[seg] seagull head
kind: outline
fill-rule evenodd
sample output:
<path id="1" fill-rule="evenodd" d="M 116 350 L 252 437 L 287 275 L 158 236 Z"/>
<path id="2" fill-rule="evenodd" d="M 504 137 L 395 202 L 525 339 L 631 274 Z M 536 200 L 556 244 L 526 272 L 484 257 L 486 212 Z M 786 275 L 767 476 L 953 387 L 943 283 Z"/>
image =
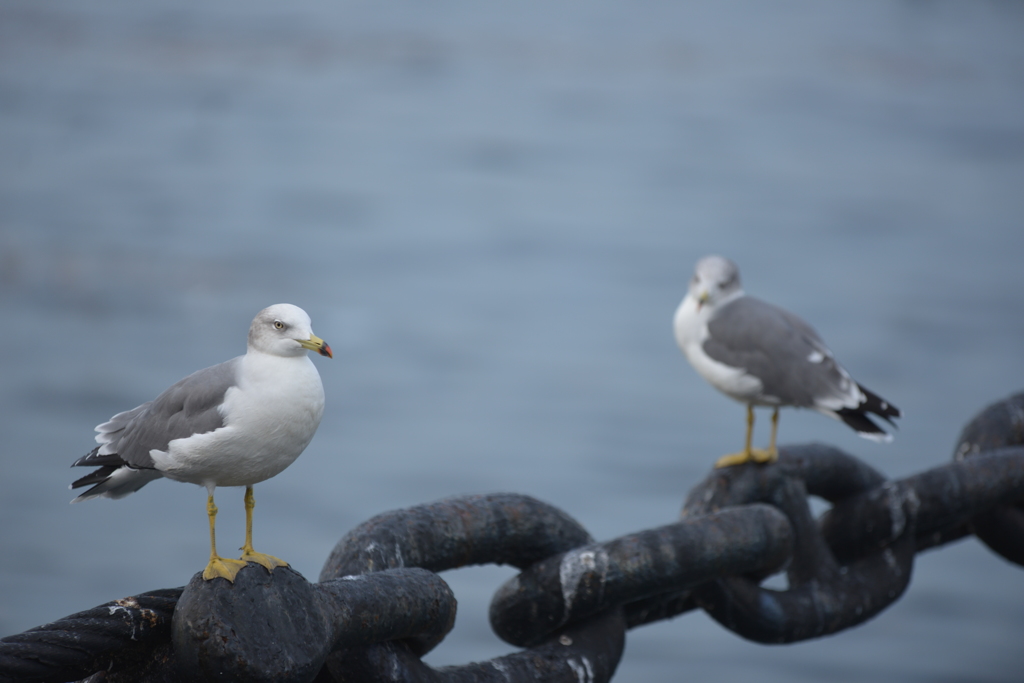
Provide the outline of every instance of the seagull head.
<path id="1" fill-rule="evenodd" d="M 250 349 L 277 356 L 300 356 L 311 350 L 328 357 L 333 357 L 330 346 L 323 340 L 312 333 L 310 316 L 302 309 L 290 304 L 276 304 L 260 311 L 252 322 L 248 337 L 248 345 Z"/>
<path id="2" fill-rule="evenodd" d="M 714 306 L 726 299 L 743 293 L 738 268 L 734 262 L 721 256 L 711 255 L 703 258 L 697 263 L 694 273 L 689 285 L 688 296 L 694 300 L 698 311 L 706 305 Z"/>

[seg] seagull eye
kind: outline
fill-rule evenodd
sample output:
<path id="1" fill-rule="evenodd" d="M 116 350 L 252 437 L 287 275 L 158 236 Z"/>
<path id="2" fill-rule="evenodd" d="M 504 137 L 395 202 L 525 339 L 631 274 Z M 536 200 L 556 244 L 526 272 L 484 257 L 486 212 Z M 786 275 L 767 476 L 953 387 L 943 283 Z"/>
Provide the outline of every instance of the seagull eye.
<path id="1" fill-rule="evenodd" d="M 285 326 L 284 323 L 277 319 L 274 323 L 274 327 L 279 330 L 284 329 Z"/>

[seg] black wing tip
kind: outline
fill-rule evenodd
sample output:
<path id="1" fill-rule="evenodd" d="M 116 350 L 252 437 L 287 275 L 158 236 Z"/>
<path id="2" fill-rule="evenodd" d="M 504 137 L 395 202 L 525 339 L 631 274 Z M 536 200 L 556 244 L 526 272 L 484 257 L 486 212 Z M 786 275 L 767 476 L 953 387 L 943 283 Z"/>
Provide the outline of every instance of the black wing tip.
<path id="1" fill-rule="evenodd" d="M 875 441 L 884 442 L 891 441 L 893 437 L 868 417 L 868 414 L 861 409 L 853 409 L 845 408 L 834 412 L 835 415 L 845 424 L 854 430 L 861 436 Z"/>
<path id="2" fill-rule="evenodd" d="M 88 466 L 90 458 L 94 457 L 98 454 L 99 446 L 97 446 L 91 451 L 75 460 L 71 465 L 71 467 L 82 466 Z"/>
<path id="3" fill-rule="evenodd" d="M 865 438 L 881 441 L 890 441 L 892 437 L 868 416 L 873 415 L 883 420 L 894 429 L 898 428 L 894 420 L 903 416 L 901 410 L 873 392 L 859 385 L 858 387 L 864 396 L 864 401 L 857 408 L 844 408 L 836 411 L 836 415 L 846 424 Z"/>
<path id="4" fill-rule="evenodd" d="M 73 490 L 79 488 L 93 484 L 101 484 L 109 479 L 119 466 L 111 465 L 106 465 L 100 467 L 92 472 L 74 481 L 69 488 Z"/>
<path id="5" fill-rule="evenodd" d="M 892 419 L 902 417 L 902 411 L 894 405 L 859 384 L 858 387 L 865 397 L 865 401 L 855 410 L 871 413 L 883 419 L 891 425 L 896 426 Z"/>
<path id="6" fill-rule="evenodd" d="M 81 466 L 88 467 L 96 467 L 113 466 L 116 467 L 128 464 L 117 454 L 109 454 L 99 455 L 99 445 L 87 454 L 79 458 L 72 463 L 71 467 Z"/>

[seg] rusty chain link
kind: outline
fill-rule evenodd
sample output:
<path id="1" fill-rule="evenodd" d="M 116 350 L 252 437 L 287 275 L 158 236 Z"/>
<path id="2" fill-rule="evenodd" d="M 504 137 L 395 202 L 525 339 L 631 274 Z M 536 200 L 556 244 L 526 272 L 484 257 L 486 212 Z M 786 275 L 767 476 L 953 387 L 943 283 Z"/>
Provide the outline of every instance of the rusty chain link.
<path id="1" fill-rule="evenodd" d="M 507 494 L 454 498 L 376 516 L 345 535 L 335 548 L 314 585 L 286 567 L 269 574 L 254 564 L 242 570 L 234 584 L 194 578 L 188 587 L 151 592 L 117 601 L 0 640 L 0 681 L 138 681 L 211 680 L 348 682 L 385 680 L 413 683 L 527 681 L 602 683 L 611 679 L 623 651 L 625 630 L 699 607 L 740 636 L 764 643 L 790 642 L 827 635 L 869 620 L 900 597 L 907 586 L 916 553 L 973 534 L 1009 561 L 1024 565 L 1024 392 L 986 408 L 963 429 L 951 463 L 894 482 L 836 448 L 814 444 L 782 448 L 778 463 L 717 469 L 689 493 L 678 522 L 597 544 L 578 522 L 556 508 L 526 496 Z M 522 571 L 497 590 L 489 610 L 492 627 L 503 640 L 526 649 L 485 662 L 433 669 L 419 659 L 442 640 L 454 624 L 456 600 L 436 571 L 485 563 L 510 564 Z M 764 578 L 783 570 L 789 585 L 784 591 L 762 587 Z M 808 503 L 809 495 L 825 499 L 832 507 L 815 520 Z"/>

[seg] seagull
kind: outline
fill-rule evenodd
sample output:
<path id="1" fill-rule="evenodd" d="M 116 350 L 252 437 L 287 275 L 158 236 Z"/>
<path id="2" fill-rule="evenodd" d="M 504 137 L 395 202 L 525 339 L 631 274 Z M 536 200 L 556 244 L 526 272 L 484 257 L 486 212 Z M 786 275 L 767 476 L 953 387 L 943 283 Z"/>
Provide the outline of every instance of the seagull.
<path id="1" fill-rule="evenodd" d="M 278 475 L 300 455 L 315 434 L 323 413 L 324 395 L 321 379 L 307 352 L 311 350 L 332 359 L 330 345 L 312 333 L 310 317 L 300 308 L 290 304 L 276 304 L 260 311 L 250 325 L 246 354 L 191 374 L 164 391 L 158 397 L 131 410 L 117 414 L 95 428 L 97 447 L 71 465 L 99 468 L 70 484 L 71 490 L 93 485 L 70 502 L 74 503 L 98 497 L 120 499 L 161 477 L 201 485 L 207 489 L 211 555 L 202 577 L 208 581 L 219 577 L 233 582 L 239 570 L 252 560 L 270 570 L 288 563 L 252 549 L 253 485 Z M 216 551 L 214 490 L 218 486 L 245 486 L 246 533 L 240 561 L 221 557 Z"/>
<path id="2" fill-rule="evenodd" d="M 694 369 L 716 389 L 747 406 L 747 427 L 744 451 L 720 457 L 715 467 L 724 467 L 750 462 L 764 463 L 777 461 L 776 440 L 779 408 L 783 406 L 810 408 L 844 422 L 864 438 L 886 442 L 893 439 L 867 415 L 874 414 L 894 426 L 893 419 L 902 416 L 899 409 L 854 381 L 812 327 L 795 315 L 774 305 L 746 295 L 742 288 L 738 268 L 732 261 L 717 255 L 703 257 L 697 264 L 687 294 L 675 312 L 674 331 L 678 345 Z M 767 450 L 751 448 L 755 405 L 773 407 L 770 442 Z"/>

